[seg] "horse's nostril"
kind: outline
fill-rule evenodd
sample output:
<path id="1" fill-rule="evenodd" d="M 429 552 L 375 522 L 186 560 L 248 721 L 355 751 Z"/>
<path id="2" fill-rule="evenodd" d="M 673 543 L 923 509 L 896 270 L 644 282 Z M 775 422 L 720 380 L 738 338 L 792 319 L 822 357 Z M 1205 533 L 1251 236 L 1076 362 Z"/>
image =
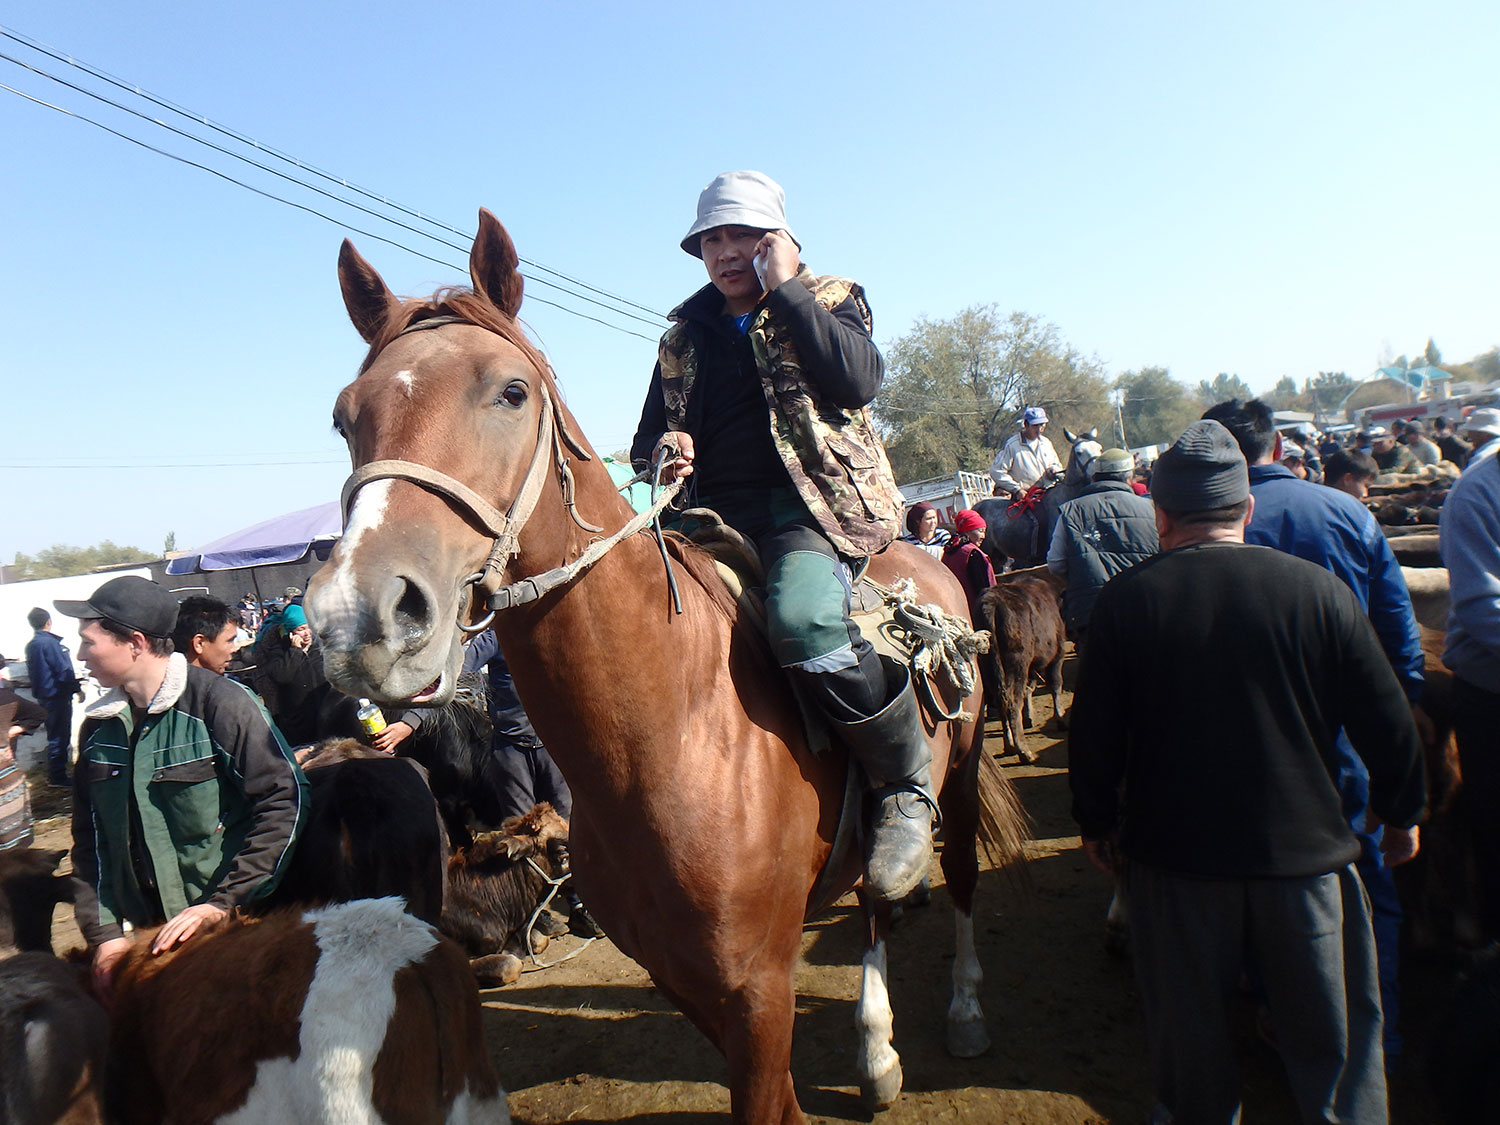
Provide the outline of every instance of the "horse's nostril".
<path id="1" fill-rule="evenodd" d="M 417 584 L 408 579 L 402 578 L 403 591 L 394 608 L 394 616 L 397 634 L 407 640 L 427 634 L 430 630 L 432 622 L 430 599 Z"/>

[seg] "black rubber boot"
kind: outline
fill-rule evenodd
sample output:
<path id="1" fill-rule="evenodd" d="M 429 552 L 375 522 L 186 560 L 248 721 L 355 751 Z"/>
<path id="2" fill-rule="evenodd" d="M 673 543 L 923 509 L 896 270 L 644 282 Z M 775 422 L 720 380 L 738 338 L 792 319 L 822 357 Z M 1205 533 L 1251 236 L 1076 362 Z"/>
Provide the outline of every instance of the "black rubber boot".
<path id="1" fill-rule="evenodd" d="M 873 716 L 850 722 L 829 717 L 830 724 L 864 770 L 872 790 L 865 859 L 865 885 L 878 898 L 894 901 L 907 895 L 926 875 L 932 852 L 932 830 L 937 808 L 930 777 L 931 754 L 907 667 L 881 657 L 892 693 L 886 706 Z"/>

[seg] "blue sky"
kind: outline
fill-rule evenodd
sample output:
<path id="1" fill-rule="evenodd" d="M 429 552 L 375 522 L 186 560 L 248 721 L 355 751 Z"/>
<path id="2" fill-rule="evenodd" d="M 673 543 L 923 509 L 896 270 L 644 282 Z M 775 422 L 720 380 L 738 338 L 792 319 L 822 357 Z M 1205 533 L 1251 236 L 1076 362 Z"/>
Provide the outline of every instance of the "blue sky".
<path id="1" fill-rule="evenodd" d="M 469 233 L 482 205 L 507 224 L 523 256 L 662 312 L 703 283 L 702 266 L 676 249 L 702 185 L 724 168 L 760 168 L 782 182 L 808 264 L 864 282 L 882 342 L 978 302 L 1041 315 L 1114 373 L 1157 363 L 1188 383 L 1231 370 L 1259 389 L 1328 369 L 1367 374 L 1384 355 L 1418 352 L 1431 335 L 1452 361 L 1496 345 L 1500 96 L 1493 57 L 1500 19 L 1494 3 L 1154 3 L 762 5 L 535 3 L 74 4 L 11 0 L 1 26 Z M 347 233 L 399 293 L 421 293 L 464 279 L 465 255 L 328 202 L 0 59 L 0 82 L 335 216 L 335 224 L 272 201 L 0 90 L 0 377 L 7 417 L 0 555 L 107 538 L 156 549 L 170 530 L 184 549 L 278 513 L 335 498 L 347 465 L 327 422 L 333 397 L 363 356 L 336 289 L 336 249 Z M 601 452 L 629 442 L 655 352 L 649 342 L 533 302 L 522 311 L 562 376 L 573 410 Z M 181 121 L 6 37 L 0 52 L 173 122 Z M 440 266 L 355 231 L 383 233 L 452 264 Z M 533 283 L 527 293 L 599 311 Z M 609 317 L 650 337 L 651 326 Z"/>

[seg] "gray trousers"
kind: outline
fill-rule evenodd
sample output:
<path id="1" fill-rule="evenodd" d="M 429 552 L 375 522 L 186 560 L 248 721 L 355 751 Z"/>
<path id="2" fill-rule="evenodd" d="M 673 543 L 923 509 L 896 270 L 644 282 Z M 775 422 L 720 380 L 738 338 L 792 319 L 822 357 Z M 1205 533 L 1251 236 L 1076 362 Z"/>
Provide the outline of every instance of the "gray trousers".
<path id="1" fill-rule="evenodd" d="M 1229 1017 L 1237 984 L 1247 962 L 1254 962 L 1264 983 L 1276 1039 L 1303 1123 L 1382 1125 L 1388 1121 L 1376 955 L 1366 894 L 1353 864 L 1327 875 L 1289 879 L 1210 879 L 1175 876 L 1143 864 L 1128 861 L 1124 877 L 1136 963 L 1158 1096 L 1177 1125 L 1232 1125 L 1240 1119 L 1241 1083 Z"/>

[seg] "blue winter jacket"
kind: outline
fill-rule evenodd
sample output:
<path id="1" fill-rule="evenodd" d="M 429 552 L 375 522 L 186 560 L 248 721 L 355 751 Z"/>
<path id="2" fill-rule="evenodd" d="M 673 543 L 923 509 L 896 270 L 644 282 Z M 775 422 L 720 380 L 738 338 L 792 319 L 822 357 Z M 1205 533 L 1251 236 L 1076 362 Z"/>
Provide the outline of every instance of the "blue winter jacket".
<path id="1" fill-rule="evenodd" d="M 1299 479 L 1284 466 L 1273 464 L 1248 467 L 1255 507 L 1244 541 L 1271 547 L 1325 567 L 1351 589 L 1368 615 L 1409 700 L 1419 700 L 1423 683 L 1423 659 L 1418 628 L 1408 590 L 1389 543 L 1371 513 L 1355 498 L 1338 490 Z"/>
<path id="2" fill-rule="evenodd" d="M 1500 693 L 1500 438 L 1475 450 L 1459 481 L 1453 486 L 1443 507 L 1440 524 L 1441 554 L 1449 571 L 1451 605 L 1444 663 L 1460 678 L 1486 691 Z"/>
<path id="3" fill-rule="evenodd" d="M 66 697 L 79 690 L 80 686 L 66 647 L 59 637 L 47 630 L 36 630 L 32 640 L 26 647 L 25 653 L 32 694 L 39 701 Z"/>

